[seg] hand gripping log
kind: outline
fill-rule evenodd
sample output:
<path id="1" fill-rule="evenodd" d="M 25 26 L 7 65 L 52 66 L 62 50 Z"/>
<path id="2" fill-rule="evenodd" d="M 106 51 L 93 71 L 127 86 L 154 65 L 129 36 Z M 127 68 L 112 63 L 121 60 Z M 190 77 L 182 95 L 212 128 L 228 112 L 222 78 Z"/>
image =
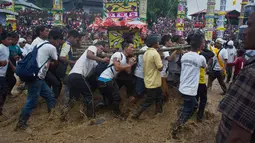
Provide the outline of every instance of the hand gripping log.
<path id="1" fill-rule="evenodd" d="M 170 47 L 163 49 L 162 48 L 162 47 L 156 51 L 160 52 L 164 52 L 168 51 L 171 52 L 169 51 L 182 50 L 188 50 L 192 47 L 189 45 L 179 45 L 171 47 Z M 135 50 L 134 55 L 140 55 L 145 53 L 146 51 L 139 50 Z M 112 53 L 106 53 L 101 56 L 105 57 L 110 57 L 114 54 Z"/>

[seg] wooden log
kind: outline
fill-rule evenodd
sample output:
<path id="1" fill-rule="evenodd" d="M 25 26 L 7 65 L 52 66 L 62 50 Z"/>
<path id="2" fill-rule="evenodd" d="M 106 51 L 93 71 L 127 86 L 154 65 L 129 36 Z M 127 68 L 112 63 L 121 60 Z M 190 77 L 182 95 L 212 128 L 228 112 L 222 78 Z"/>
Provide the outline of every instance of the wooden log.
<path id="1" fill-rule="evenodd" d="M 164 52 L 169 51 L 167 52 L 178 50 L 187 50 L 191 48 L 191 46 L 189 45 L 177 45 L 179 46 L 175 46 L 163 49 L 161 48 L 156 51 L 160 52 Z M 140 55 L 145 53 L 147 51 L 135 50 L 134 55 Z M 105 53 L 101 56 L 106 57 L 110 57 L 114 54 L 112 53 Z"/>

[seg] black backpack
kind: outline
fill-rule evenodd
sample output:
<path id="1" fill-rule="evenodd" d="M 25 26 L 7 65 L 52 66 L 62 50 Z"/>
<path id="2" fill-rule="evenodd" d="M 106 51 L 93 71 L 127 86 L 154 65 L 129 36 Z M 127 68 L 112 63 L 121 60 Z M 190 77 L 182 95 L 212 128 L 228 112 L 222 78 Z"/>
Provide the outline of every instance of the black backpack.
<path id="1" fill-rule="evenodd" d="M 98 62 L 98 64 L 95 69 L 95 73 L 94 73 L 96 77 L 99 77 L 102 73 L 103 72 L 108 68 L 112 68 L 111 69 L 113 73 L 112 66 L 113 68 L 114 64 L 109 65 L 108 63 L 100 62 Z M 122 53 L 118 52 L 121 54 L 121 61 L 123 57 Z"/>

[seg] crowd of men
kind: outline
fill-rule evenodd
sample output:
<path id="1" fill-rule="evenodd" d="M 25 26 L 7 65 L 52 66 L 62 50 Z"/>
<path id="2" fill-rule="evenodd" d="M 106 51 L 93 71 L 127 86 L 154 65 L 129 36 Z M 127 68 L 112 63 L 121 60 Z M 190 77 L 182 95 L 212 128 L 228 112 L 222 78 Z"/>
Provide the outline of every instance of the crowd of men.
<path id="1" fill-rule="evenodd" d="M 21 61 L 36 51 L 36 60 L 39 70 L 34 80 L 26 81 L 18 90 L 28 89 L 27 100 L 20 114 L 16 129 L 31 132 L 27 122 L 31 116 L 33 110 L 37 105 L 39 95 L 46 100 L 50 121 L 55 115 L 56 100 L 60 95 L 62 88 L 64 88 L 65 98 L 64 107 L 61 112 L 61 120 L 67 120 L 66 116 L 71 110 L 71 104 L 75 100 L 79 100 L 81 95 L 83 99 L 84 105 L 83 113 L 89 118 L 95 117 L 95 106 L 99 106 L 103 108 L 109 107 L 115 117 L 125 121 L 126 116 L 120 108 L 121 99 L 120 90 L 122 86 L 126 87 L 130 102 L 137 103 L 138 100 L 143 99 L 142 103 L 136 111 L 132 114 L 132 119 L 137 120 L 144 111 L 153 104 L 156 104 L 155 114 L 159 114 L 163 112 L 163 103 L 166 102 L 169 95 L 173 90 L 177 91 L 183 98 L 184 103 L 180 111 L 176 122 L 172 128 L 171 135 L 176 138 L 179 130 L 190 118 L 197 111 L 197 121 L 202 122 L 204 118 L 204 112 L 207 101 L 207 89 L 211 89 L 213 81 L 217 78 L 223 92 L 224 98 L 220 105 L 220 111 L 223 113 L 222 118 L 217 136 L 217 142 L 221 143 L 226 142 L 232 143 L 236 140 L 241 140 L 244 142 L 252 141 L 251 137 L 254 132 L 255 126 L 255 106 L 254 95 L 255 79 L 254 75 L 255 69 L 254 55 L 245 54 L 245 49 L 235 49 L 233 41 L 226 41 L 220 38 L 214 42 L 205 40 L 204 35 L 201 31 L 190 33 L 187 37 L 186 42 L 191 46 L 191 50 L 182 50 L 158 52 L 162 44 L 162 49 L 185 42 L 180 36 L 175 36 L 165 35 L 161 38 L 156 35 L 151 35 L 143 36 L 145 45 L 138 50 L 146 52 L 142 55 L 134 55 L 135 47 L 133 41 L 126 41 L 122 43 L 122 47 L 110 57 L 106 57 L 104 53 L 109 53 L 109 43 L 99 40 L 94 40 L 93 44 L 86 49 L 79 59 L 74 59 L 73 54 L 73 47 L 79 43 L 81 36 L 79 32 L 71 29 L 65 37 L 63 31 L 58 28 L 49 29 L 44 26 L 37 26 L 35 32 L 37 37 L 32 40 L 31 37 L 22 38 L 18 33 L 1 30 L 0 61 L 0 115 L 1 121 L 7 120 L 2 110 L 7 97 L 11 92 L 16 83 L 16 79 L 15 72 Z M 254 50 L 255 44 L 252 39 L 255 35 L 255 13 L 249 18 L 246 40 L 244 43 L 247 49 Z M 102 99 L 100 103 L 95 103 L 93 96 L 94 89 L 99 89 Z M 228 91 L 226 84 L 232 82 Z M 206 74 L 208 74 L 208 83 L 206 86 Z M 232 81 L 232 73 L 234 73 Z"/>

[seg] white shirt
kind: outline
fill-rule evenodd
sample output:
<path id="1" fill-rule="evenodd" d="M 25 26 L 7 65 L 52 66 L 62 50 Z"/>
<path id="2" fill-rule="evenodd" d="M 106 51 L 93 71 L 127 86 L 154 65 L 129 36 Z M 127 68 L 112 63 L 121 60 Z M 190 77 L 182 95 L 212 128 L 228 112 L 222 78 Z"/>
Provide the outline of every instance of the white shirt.
<path id="1" fill-rule="evenodd" d="M 223 48 L 220 52 L 219 55 L 222 61 L 225 62 L 226 59 L 228 59 L 228 54 L 227 50 Z M 221 71 L 222 69 L 220 66 L 220 65 L 217 58 L 217 54 L 215 54 L 215 56 L 213 58 L 213 62 L 217 62 L 216 63 L 213 70 L 217 71 Z"/>
<path id="2" fill-rule="evenodd" d="M 179 91 L 183 94 L 191 96 L 196 96 L 199 84 L 200 70 L 201 67 L 206 67 L 206 61 L 205 57 L 195 52 L 189 52 L 185 54 L 184 54 L 181 59 L 181 65 L 182 63 L 181 71 L 180 82 Z"/>
<path id="3" fill-rule="evenodd" d="M 94 46 L 89 46 L 88 48 L 77 61 L 74 66 L 70 72 L 70 74 L 75 73 L 83 75 L 85 78 L 91 75 L 93 71 L 97 65 L 97 62 L 93 60 L 87 58 L 87 56 L 88 50 L 94 53 L 95 56 L 97 53 L 97 48 Z"/>
<path id="4" fill-rule="evenodd" d="M 163 64 L 163 70 L 161 72 L 161 77 L 167 77 L 167 72 L 166 72 L 168 65 L 168 59 L 166 58 L 170 56 L 169 52 L 163 52 L 163 58 L 165 59 L 162 60 Z M 166 49 L 165 45 L 164 47 L 163 45 L 162 49 Z"/>
<path id="5" fill-rule="evenodd" d="M 21 48 L 20 46 L 20 48 L 22 52 L 22 56 L 24 56 L 25 57 L 28 53 L 27 49 L 24 48 L 26 47 Z"/>
<path id="6" fill-rule="evenodd" d="M 139 55 L 138 58 L 138 62 L 135 70 L 134 73 L 135 76 L 143 79 L 144 78 L 143 65 L 143 55 Z M 145 51 L 149 48 L 146 46 L 144 46 L 144 47 L 139 50 L 141 51 Z"/>
<path id="7" fill-rule="evenodd" d="M 26 49 L 27 53 L 31 52 L 32 50 L 31 45 L 26 43 L 24 49 Z"/>
<path id="8" fill-rule="evenodd" d="M 0 44 L 0 61 L 7 61 L 7 65 L 5 66 L 0 66 L 0 77 L 5 77 L 6 75 L 7 70 L 8 66 L 9 56 L 10 55 L 9 48 L 2 44 Z"/>
<path id="9" fill-rule="evenodd" d="M 34 40 L 31 44 L 30 49 L 28 52 L 28 53 L 32 51 L 35 46 L 45 41 L 46 40 L 44 40 L 39 37 L 38 37 L 35 39 Z"/>
<path id="10" fill-rule="evenodd" d="M 113 63 L 113 59 L 116 58 L 118 59 L 116 60 L 120 62 L 120 65 L 126 65 L 127 63 L 126 56 L 121 52 L 117 52 L 115 53 L 111 56 L 111 57 L 109 65 L 112 65 Z M 113 79 L 118 73 L 115 69 L 113 65 L 112 67 L 106 69 L 100 76 L 102 78 L 109 79 Z"/>
<path id="11" fill-rule="evenodd" d="M 43 46 L 38 49 L 37 58 L 36 58 L 38 65 L 38 67 L 42 67 L 39 72 L 38 75 L 38 76 L 40 79 L 44 79 L 46 75 L 49 68 L 49 63 L 50 63 L 49 58 L 54 60 L 58 60 L 57 51 L 56 47 L 51 44 L 47 43 L 49 44 L 44 44 Z M 37 46 L 39 46 L 44 43 L 46 42 L 46 41 L 42 43 L 37 44 L 39 45 Z M 45 62 L 47 62 L 48 60 L 48 63 L 45 64 Z"/>
<path id="12" fill-rule="evenodd" d="M 235 60 L 236 55 L 237 57 L 237 52 L 235 47 L 233 45 L 233 48 L 227 48 L 228 56 L 227 64 L 228 63 L 233 63 Z"/>

